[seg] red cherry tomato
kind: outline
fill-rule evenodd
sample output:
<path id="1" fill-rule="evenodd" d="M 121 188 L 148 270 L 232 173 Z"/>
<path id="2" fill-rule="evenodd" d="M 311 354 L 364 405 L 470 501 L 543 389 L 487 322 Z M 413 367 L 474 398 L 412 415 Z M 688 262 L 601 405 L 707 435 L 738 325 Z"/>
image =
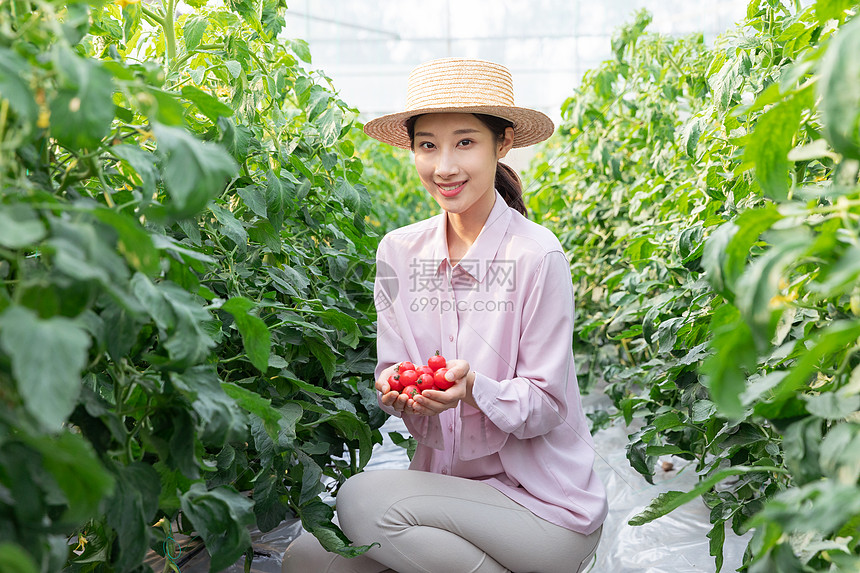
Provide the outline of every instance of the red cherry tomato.
<path id="1" fill-rule="evenodd" d="M 411 385 L 415 385 L 418 379 L 419 375 L 414 369 L 404 371 L 399 374 L 399 380 L 404 387 Z"/>
<path id="2" fill-rule="evenodd" d="M 446 390 L 455 384 L 453 382 L 446 379 L 445 376 L 448 370 L 444 367 L 437 370 L 434 374 L 434 382 L 436 387 L 440 390 Z"/>
<path id="3" fill-rule="evenodd" d="M 420 375 L 417 385 L 418 389 L 423 392 L 425 390 L 429 389 L 433 389 L 435 384 L 434 377 L 429 374 L 425 373 Z"/>
<path id="4" fill-rule="evenodd" d="M 389 376 L 387 381 L 390 387 L 391 391 L 401 392 L 404 387 L 400 380 L 400 376 L 396 374 Z"/>
<path id="5" fill-rule="evenodd" d="M 406 394 L 409 398 L 413 398 L 418 394 L 420 394 L 420 392 L 416 385 L 409 385 L 405 387 L 404 386 L 403 393 Z"/>
<path id="6" fill-rule="evenodd" d="M 439 351 L 437 350 L 435 355 L 430 357 L 428 360 L 428 365 L 434 372 L 442 368 L 446 367 L 446 359 L 440 355 Z"/>
<path id="7" fill-rule="evenodd" d="M 422 365 L 415 368 L 416 372 L 418 372 L 419 376 L 423 374 L 428 374 L 432 376 L 434 374 L 434 370 L 430 368 L 431 367 L 424 365 Z"/>
<path id="8" fill-rule="evenodd" d="M 401 362 L 398 368 L 398 372 L 401 373 L 411 370 L 415 370 L 415 367 L 413 363 L 409 361 L 405 361 Z"/>

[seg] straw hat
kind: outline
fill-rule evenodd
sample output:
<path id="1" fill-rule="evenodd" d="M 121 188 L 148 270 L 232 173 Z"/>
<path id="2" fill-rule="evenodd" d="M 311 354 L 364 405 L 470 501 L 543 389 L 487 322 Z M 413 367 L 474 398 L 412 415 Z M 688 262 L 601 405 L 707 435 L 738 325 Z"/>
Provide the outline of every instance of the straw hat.
<path id="1" fill-rule="evenodd" d="M 514 138 L 513 147 L 523 147 L 545 140 L 553 133 L 554 127 L 549 117 L 539 111 L 514 106 L 512 76 L 506 67 L 489 61 L 457 58 L 447 58 L 428 62 L 417 67 L 411 73 L 408 81 L 406 111 L 375 118 L 364 125 L 364 130 L 368 135 L 383 142 L 408 149 L 412 146 L 405 126 L 408 119 L 421 114 L 453 112 L 487 114 L 507 119 L 514 124 Z"/>

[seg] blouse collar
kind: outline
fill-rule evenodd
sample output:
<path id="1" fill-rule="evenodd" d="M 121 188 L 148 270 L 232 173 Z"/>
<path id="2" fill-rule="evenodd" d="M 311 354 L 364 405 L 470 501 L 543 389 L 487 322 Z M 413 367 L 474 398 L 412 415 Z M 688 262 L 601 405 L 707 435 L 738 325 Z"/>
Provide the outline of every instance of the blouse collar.
<path id="1" fill-rule="evenodd" d="M 433 236 L 434 248 L 434 259 L 439 262 L 437 269 L 441 269 L 443 263 L 447 262 L 453 269 L 459 267 L 473 277 L 477 282 L 481 282 L 486 275 L 489 265 L 493 261 L 506 234 L 513 215 L 512 210 L 496 189 L 496 199 L 492 209 L 480 233 L 463 258 L 455 265 L 450 264 L 447 247 L 447 211 L 442 213 Z"/>

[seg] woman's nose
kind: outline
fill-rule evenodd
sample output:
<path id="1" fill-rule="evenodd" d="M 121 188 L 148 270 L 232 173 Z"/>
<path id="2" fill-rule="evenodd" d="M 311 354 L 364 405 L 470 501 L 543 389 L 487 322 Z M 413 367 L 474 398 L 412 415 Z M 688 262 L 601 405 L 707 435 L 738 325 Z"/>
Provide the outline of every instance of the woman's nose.
<path id="1" fill-rule="evenodd" d="M 436 174 L 441 177 L 449 177 L 456 174 L 459 169 L 453 153 L 449 151 L 444 151 L 438 155 L 438 161 L 436 165 Z"/>

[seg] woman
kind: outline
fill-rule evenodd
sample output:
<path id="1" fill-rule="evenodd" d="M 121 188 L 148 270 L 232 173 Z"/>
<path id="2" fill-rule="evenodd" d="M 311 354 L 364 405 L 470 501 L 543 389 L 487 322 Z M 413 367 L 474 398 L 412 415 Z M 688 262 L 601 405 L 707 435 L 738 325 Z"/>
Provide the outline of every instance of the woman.
<path id="1" fill-rule="evenodd" d="M 361 557 L 349 560 L 324 551 L 311 535 L 300 536 L 285 553 L 284 572 L 522 572 L 567 573 L 585 570 L 596 548 L 607 509 L 604 489 L 592 468 L 593 445 L 581 407 L 572 355 L 573 295 L 568 262 L 555 235 L 526 218 L 519 180 L 513 170 L 498 162 L 512 149 L 545 140 L 554 131 L 551 120 L 539 112 L 514 106 L 510 73 L 503 66 L 479 60 L 447 59 L 425 63 L 410 74 L 406 111 L 368 121 L 364 131 L 383 142 L 413 150 L 416 169 L 424 186 L 442 209 L 442 214 L 387 234 L 380 243 L 377 256 L 376 300 L 378 315 L 376 386 L 382 408 L 402 419 L 419 444 L 409 470 L 368 471 L 348 479 L 337 496 L 339 524 L 354 544 L 378 544 Z M 391 390 L 388 381 L 401 361 L 423 364 L 438 351 L 448 359 L 446 378 L 455 384 L 445 391 L 429 390 L 413 398 Z"/>

